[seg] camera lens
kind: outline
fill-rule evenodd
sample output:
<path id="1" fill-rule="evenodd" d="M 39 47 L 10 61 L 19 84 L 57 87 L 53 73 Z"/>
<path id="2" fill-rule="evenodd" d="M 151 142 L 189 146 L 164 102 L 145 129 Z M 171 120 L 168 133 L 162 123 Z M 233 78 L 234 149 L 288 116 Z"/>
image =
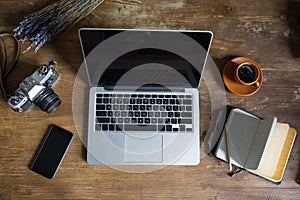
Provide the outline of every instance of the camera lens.
<path id="1" fill-rule="evenodd" d="M 61 103 L 61 101 L 59 98 L 50 87 L 45 88 L 42 92 L 41 92 L 39 96 L 34 101 L 35 104 L 40 107 L 40 109 L 48 113 L 49 114 L 56 110 Z"/>

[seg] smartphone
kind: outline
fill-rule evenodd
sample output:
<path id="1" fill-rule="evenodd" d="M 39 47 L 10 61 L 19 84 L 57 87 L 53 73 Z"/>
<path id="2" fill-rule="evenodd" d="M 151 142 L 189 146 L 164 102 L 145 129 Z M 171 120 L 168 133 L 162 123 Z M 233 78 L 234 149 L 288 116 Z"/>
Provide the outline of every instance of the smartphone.
<path id="1" fill-rule="evenodd" d="M 56 125 L 52 125 L 49 130 L 36 155 L 30 167 L 31 170 L 45 177 L 50 179 L 54 178 L 55 175 L 68 149 L 73 139 L 73 134 L 70 132 Z"/>

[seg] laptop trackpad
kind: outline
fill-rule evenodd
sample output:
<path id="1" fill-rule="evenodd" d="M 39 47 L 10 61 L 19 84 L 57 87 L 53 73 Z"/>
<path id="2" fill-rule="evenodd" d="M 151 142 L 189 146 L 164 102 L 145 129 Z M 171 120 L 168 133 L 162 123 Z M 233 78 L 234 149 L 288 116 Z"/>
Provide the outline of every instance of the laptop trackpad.
<path id="1" fill-rule="evenodd" d="M 136 137 L 128 135 L 125 135 L 125 162 L 134 163 L 161 163 L 163 160 L 163 154 L 162 150 L 163 144 L 163 140 L 162 135 L 156 135 L 149 137 L 145 138 L 145 136 L 143 137 Z"/>

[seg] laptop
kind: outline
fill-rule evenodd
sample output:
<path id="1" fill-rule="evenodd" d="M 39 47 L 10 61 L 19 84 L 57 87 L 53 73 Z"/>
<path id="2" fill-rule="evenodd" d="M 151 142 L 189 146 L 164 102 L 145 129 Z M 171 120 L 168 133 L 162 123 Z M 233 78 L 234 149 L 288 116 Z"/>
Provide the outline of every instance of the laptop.
<path id="1" fill-rule="evenodd" d="M 121 165 L 197 165 L 200 161 L 200 130 L 199 93 L 198 88 L 212 40 L 212 31 L 160 30 L 119 29 L 99 28 L 84 28 L 79 30 L 79 36 L 83 54 L 85 67 L 90 87 L 89 94 L 87 142 L 87 163 L 92 164 Z"/>

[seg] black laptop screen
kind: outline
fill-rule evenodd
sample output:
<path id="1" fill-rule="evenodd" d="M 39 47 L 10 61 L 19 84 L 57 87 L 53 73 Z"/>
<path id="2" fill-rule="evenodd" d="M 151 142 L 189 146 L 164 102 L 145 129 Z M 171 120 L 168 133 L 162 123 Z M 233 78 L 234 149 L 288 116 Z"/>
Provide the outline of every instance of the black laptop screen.
<path id="1" fill-rule="evenodd" d="M 171 51 L 167 48 L 158 48 L 147 44 L 148 31 L 151 35 L 153 31 L 149 30 L 139 31 L 141 30 L 126 30 L 129 31 L 144 34 L 142 37 L 132 38 L 120 40 L 114 44 L 110 45 L 105 44 L 104 41 L 125 31 L 125 30 L 89 29 L 81 29 L 79 33 L 86 66 L 91 85 L 105 86 L 110 85 L 114 86 L 120 82 L 124 85 L 138 85 L 142 83 L 146 80 L 148 85 L 154 84 L 158 84 L 166 86 L 185 86 L 198 87 L 201 76 L 212 37 L 210 32 L 185 31 L 181 33 L 191 38 L 197 43 L 201 45 L 204 53 L 199 56 L 198 67 L 196 67 L 184 57 L 186 56 L 197 55 L 198 52 L 182 51 L 180 55 Z M 141 48 L 130 48 L 130 41 L 134 41 Z M 116 57 L 106 64 L 101 64 L 104 59 Z M 118 52 L 122 47 L 129 51 L 122 52 Z M 177 41 L 173 41 L 175 44 L 182 45 Z M 171 37 L 173 32 L 167 32 Z M 180 46 L 172 45 L 180 49 Z M 158 43 L 163 41 L 153 41 Z M 98 48 L 99 44 L 103 47 Z M 159 31 L 154 31 L 155 34 Z M 155 45 L 160 47 L 160 44 Z M 90 59 L 91 56 L 95 58 Z"/>

